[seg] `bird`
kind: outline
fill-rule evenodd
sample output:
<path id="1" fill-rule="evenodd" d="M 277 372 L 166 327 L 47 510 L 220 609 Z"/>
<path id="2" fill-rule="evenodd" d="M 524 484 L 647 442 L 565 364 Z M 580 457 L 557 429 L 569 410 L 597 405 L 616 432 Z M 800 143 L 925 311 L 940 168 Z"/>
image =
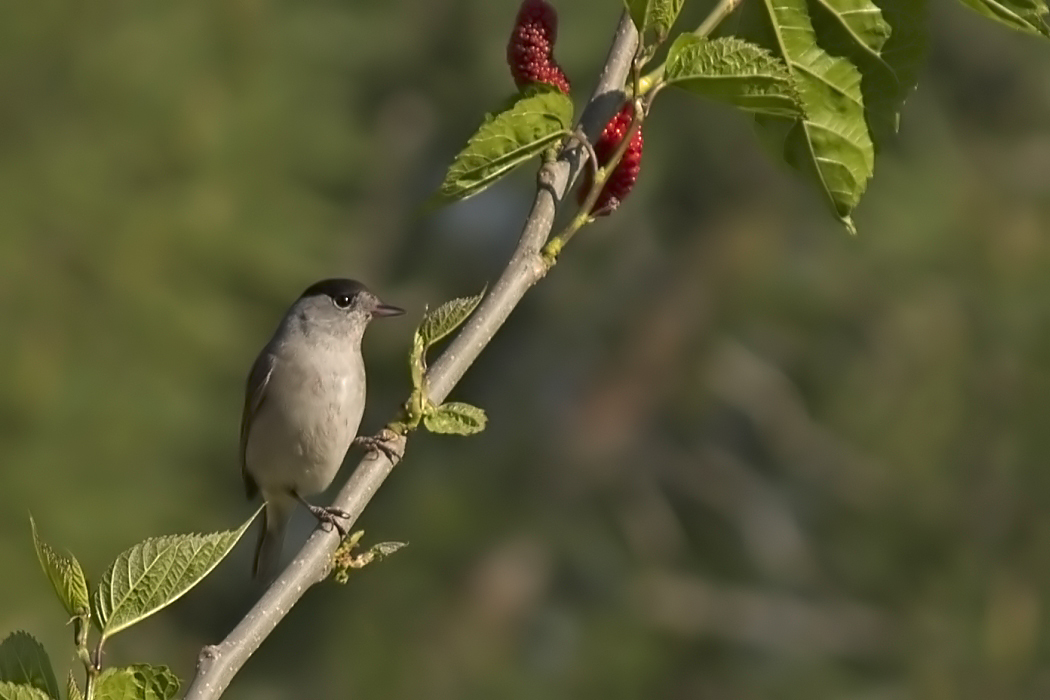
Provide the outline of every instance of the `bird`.
<path id="1" fill-rule="evenodd" d="M 324 491 L 334 479 L 351 444 L 355 442 L 366 400 L 366 371 L 360 343 L 372 319 L 403 314 L 404 309 L 384 303 L 361 282 L 344 278 L 331 278 L 312 283 L 287 310 L 274 333 L 252 364 L 247 380 L 240 433 L 240 463 L 248 500 L 260 493 L 266 504 L 253 564 L 253 579 L 272 577 L 280 559 L 286 526 L 298 503 L 303 505 L 322 523 L 343 531 L 338 519 L 349 517 L 341 509 L 312 505 L 305 498 Z"/>

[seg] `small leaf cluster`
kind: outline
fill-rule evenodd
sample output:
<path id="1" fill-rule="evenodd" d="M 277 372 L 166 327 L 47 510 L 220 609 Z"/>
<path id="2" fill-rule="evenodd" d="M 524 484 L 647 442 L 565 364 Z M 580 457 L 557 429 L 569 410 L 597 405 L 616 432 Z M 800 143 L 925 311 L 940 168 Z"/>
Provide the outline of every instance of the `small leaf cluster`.
<path id="1" fill-rule="evenodd" d="M 623 0 L 640 38 L 633 66 L 633 79 L 624 89 L 635 102 L 635 121 L 644 120 L 660 90 L 669 86 L 722 103 L 751 116 L 762 144 L 773 158 L 791 167 L 817 191 L 825 205 L 850 233 L 856 230 L 851 217 L 873 175 L 877 154 L 896 133 L 905 100 L 915 88 L 929 40 L 927 0 L 721 0 L 700 27 L 672 36 L 685 0 Z M 445 203 L 472 196 L 555 143 L 568 144 L 572 104 L 554 89 L 545 88 L 542 110 L 535 110 L 537 96 L 521 96 L 509 107 L 488 117 L 450 167 L 434 201 Z M 1046 0 L 959 0 L 964 6 L 1017 31 L 1050 38 Z M 579 213 L 571 225 L 544 250 L 550 260 L 574 231 L 593 219 L 583 202 Z M 596 163 L 596 182 L 606 182 L 619 160 Z M 663 62 L 653 66 L 660 45 L 671 41 Z M 736 14 L 730 33 L 722 25 L 728 15 Z"/>
<path id="2" fill-rule="evenodd" d="M 684 0 L 626 0 L 625 5 L 640 35 L 643 61 L 651 56 L 657 46 L 665 41 L 679 14 L 684 4 Z"/>
<path id="3" fill-rule="evenodd" d="M 484 290 L 478 294 L 448 301 L 432 311 L 426 311 L 414 334 L 409 360 L 413 390 L 403 409 L 403 419 L 389 427 L 402 434 L 418 427 L 420 421 L 428 431 L 435 433 L 465 435 L 475 434 L 484 430 L 487 418 L 483 409 L 466 403 L 458 402 L 447 402 L 436 405 L 428 398 L 426 386 L 426 354 L 432 346 L 449 335 L 465 321 L 478 305 L 485 294 Z"/>
<path id="4" fill-rule="evenodd" d="M 75 649 L 85 669 L 85 686 L 82 690 L 71 670 L 67 678 L 64 696 L 70 700 L 169 700 L 179 691 L 179 680 L 167 667 L 138 664 L 122 668 L 101 668 L 102 647 L 108 638 L 168 606 L 200 582 L 230 551 L 256 516 L 258 512 L 236 530 L 204 534 L 177 535 L 148 539 L 123 552 L 108 568 L 92 592 L 79 561 L 73 555 L 59 552 L 40 537 L 35 522 L 30 518 L 33 541 L 39 562 L 60 603 L 73 622 Z M 0 700 L 58 700 L 62 697 L 49 657 L 41 644 L 26 632 L 19 631 L 8 636 L 0 645 Z M 97 642 L 89 648 L 90 632 L 97 627 Z"/>
<path id="5" fill-rule="evenodd" d="M 332 559 L 332 577 L 338 584 L 345 584 L 349 578 L 350 569 L 361 569 L 375 561 L 380 560 L 407 546 L 407 542 L 392 541 L 380 542 L 363 551 L 355 552 L 364 534 L 363 529 L 354 532 L 342 541 L 334 553 Z"/>

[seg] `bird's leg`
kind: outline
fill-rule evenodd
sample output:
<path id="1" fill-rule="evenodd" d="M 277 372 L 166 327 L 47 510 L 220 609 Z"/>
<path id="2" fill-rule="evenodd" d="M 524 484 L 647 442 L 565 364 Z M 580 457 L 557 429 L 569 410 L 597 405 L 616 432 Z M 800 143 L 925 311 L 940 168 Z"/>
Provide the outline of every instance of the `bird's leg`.
<path id="1" fill-rule="evenodd" d="M 389 459 L 392 464 L 399 462 L 403 455 L 398 453 L 391 447 L 390 442 L 397 437 L 395 432 L 385 428 L 373 436 L 360 436 L 355 438 L 351 445 L 364 447 L 369 453 L 377 453 L 381 452 Z"/>
<path id="2" fill-rule="evenodd" d="M 321 523 L 322 527 L 326 525 L 338 531 L 341 537 L 345 539 L 348 533 L 347 529 L 343 527 L 339 521 L 341 519 L 345 520 L 350 518 L 350 514 L 343 510 L 332 506 L 323 507 L 314 505 L 305 500 L 298 492 L 292 491 L 293 495 L 302 505 L 308 509 L 315 518 Z"/>

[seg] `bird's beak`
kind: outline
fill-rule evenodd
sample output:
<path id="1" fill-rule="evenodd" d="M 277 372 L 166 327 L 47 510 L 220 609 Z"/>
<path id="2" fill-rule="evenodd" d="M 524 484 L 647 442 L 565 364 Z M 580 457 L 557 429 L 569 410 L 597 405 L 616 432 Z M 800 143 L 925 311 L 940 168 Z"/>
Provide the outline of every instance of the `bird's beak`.
<path id="1" fill-rule="evenodd" d="M 387 317 L 401 315 L 405 313 L 405 310 L 399 307 L 382 303 L 380 303 L 372 312 L 372 317 Z"/>

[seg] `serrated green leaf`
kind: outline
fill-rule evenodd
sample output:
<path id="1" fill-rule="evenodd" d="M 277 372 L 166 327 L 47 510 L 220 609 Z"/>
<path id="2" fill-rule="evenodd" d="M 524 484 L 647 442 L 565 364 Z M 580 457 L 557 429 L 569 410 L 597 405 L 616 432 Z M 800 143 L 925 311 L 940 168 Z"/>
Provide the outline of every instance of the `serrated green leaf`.
<path id="1" fill-rule="evenodd" d="M 1050 38 L 1050 29 L 1047 24 L 1046 17 L 1048 10 L 1046 3 L 1041 0 L 960 0 L 963 4 L 984 16 L 997 21 L 1016 30 L 1039 35 Z"/>
<path id="2" fill-rule="evenodd" d="M 191 589 L 221 561 L 237 542 L 254 519 L 255 515 L 236 530 L 206 534 L 174 535 L 149 539 L 123 552 L 104 574 L 94 594 L 93 601 L 103 640 L 169 605 Z"/>
<path id="3" fill-rule="evenodd" d="M 475 296 L 457 298 L 444 303 L 432 311 L 426 312 L 420 324 L 419 333 L 424 345 L 424 350 L 448 335 L 463 323 L 479 304 L 486 290 L 483 290 Z"/>
<path id="4" fill-rule="evenodd" d="M 17 630 L 0 643 L 0 681 L 33 686 L 43 691 L 49 696 L 57 699 L 59 695 L 58 685 L 48 656 L 43 646 L 27 632 Z"/>
<path id="5" fill-rule="evenodd" d="M 95 687 L 94 700 L 170 700 L 178 692 L 180 685 L 178 678 L 166 666 L 152 666 L 145 664 L 138 664 L 122 669 L 108 668 L 100 674 Z"/>
<path id="6" fill-rule="evenodd" d="M 52 700 L 46 693 L 38 688 L 32 686 L 7 682 L 0 682 L 0 700 Z"/>
<path id="7" fill-rule="evenodd" d="M 663 42 L 678 17 L 685 0 L 625 0 L 625 5 L 641 37 L 649 44 Z"/>
<path id="8" fill-rule="evenodd" d="M 41 567 L 51 583 L 55 592 L 63 606 L 71 617 L 90 617 L 90 607 L 87 581 L 80 564 L 72 554 L 64 555 L 58 553 L 39 537 L 34 519 L 30 517 L 32 534 L 35 548 Z"/>
<path id="9" fill-rule="evenodd" d="M 431 433 L 466 435 L 476 434 L 485 429 L 487 417 L 483 409 L 469 404 L 458 402 L 449 402 L 440 405 L 431 412 L 424 416 L 424 425 Z"/>
<path id="10" fill-rule="evenodd" d="M 786 65 L 763 48 L 733 37 L 710 40 L 691 34 L 685 34 L 677 38 L 669 50 L 663 77 L 667 84 L 713 99 L 725 102 L 747 111 L 789 117 L 799 117 L 804 114 L 799 93 Z"/>
<path id="11" fill-rule="evenodd" d="M 447 172 L 444 181 L 432 199 L 432 205 L 460 200 L 479 193 L 518 166 L 538 155 L 547 147 L 562 138 L 571 125 L 573 112 L 571 99 L 550 85 L 532 85 L 506 110 L 488 116 L 463 150 L 455 158 Z"/>
<path id="12" fill-rule="evenodd" d="M 873 173 L 877 139 L 895 130 L 901 106 L 912 89 L 925 46 L 925 0 L 762 0 L 743 4 L 740 33 L 784 61 L 799 90 L 807 117 L 797 122 L 763 114 L 755 117 L 760 134 L 776 153 L 817 187 L 832 210 L 850 230 L 854 230 L 850 217 Z"/>
<path id="13" fill-rule="evenodd" d="M 83 694 L 77 682 L 71 669 L 67 674 L 66 685 L 66 700 L 83 700 Z"/>

